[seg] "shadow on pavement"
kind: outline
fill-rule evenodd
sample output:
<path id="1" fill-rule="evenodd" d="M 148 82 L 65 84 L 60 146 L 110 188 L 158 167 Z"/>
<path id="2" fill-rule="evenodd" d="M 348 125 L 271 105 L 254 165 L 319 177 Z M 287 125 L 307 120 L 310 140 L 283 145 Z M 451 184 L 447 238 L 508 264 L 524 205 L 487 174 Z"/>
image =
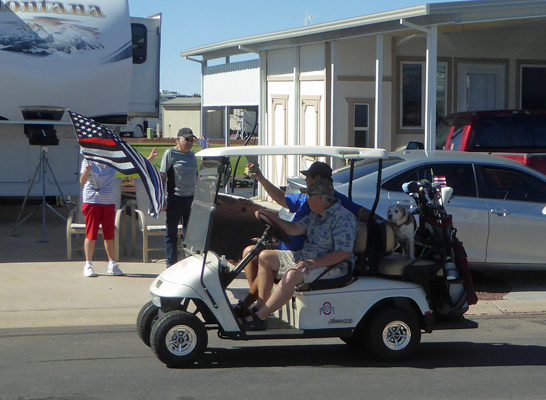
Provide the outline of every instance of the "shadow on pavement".
<path id="1" fill-rule="evenodd" d="M 411 360 L 393 363 L 386 363 L 374 361 L 364 350 L 355 351 L 354 347 L 342 344 L 336 345 L 306 345 L 233 348 L 229 349 L 221 348 L 209 348 L 201 361 L 192 368 L 210 369 L 214 368 L 253 367 L 297 367 L 304 366 L 321 367 L 325 366 L 391 368 L 410 368 L 429 369 L 463 367 L 532 366 L 546 366 L 546 347 L 540 346 L 524 346 L 500 343 L 444 342 L 442 343 L 422 343 L 418 353 Z"/>
<path id="2" fill-rule="evenodd" d="M 527 270 L 523 268 L 503 269 L 496 270 L 489 268 L 486 270 L 473 270 L 472 275 L 476 291 L 494 293 L 504 293 L 516 291 L 518 292 L 539 291 L 546 291 L 546 270 Z"/>

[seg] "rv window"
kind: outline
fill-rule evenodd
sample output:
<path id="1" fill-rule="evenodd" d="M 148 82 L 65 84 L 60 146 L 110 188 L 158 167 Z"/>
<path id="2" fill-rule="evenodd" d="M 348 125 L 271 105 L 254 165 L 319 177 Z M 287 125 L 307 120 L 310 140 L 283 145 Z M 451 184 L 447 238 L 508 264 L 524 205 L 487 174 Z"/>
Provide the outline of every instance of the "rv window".
<path id="1" fill-rule="evenodd" d="M 139 24 L 131 24 L 132 32 L 132 42 L 133 60 L 133 64 L 142 64 L 146 61 L 147 57 L 147 29 L 145 25 Z"/>

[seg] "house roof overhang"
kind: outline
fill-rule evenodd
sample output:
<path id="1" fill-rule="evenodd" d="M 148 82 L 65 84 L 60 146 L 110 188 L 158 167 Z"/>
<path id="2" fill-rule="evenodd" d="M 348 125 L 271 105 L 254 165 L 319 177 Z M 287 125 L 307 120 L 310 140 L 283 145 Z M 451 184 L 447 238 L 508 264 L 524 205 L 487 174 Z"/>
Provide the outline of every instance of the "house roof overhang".
<path id="1" fill-rule="evenodd" d="M 546 1 L 542 0 L 488 0 L 486 1 L 464 1 L 428 4 L 319 24 L 283 31 L 229 40 L 182 51 L 182 57 L 192 57 L 201 56 L 203 61 L 254 52 L 258 52 L 337 40 L 381 34 L 394 35 L 406 35 L 418 33 L 417 30 L 409 28 L 400 22 L 404 20 L 423 27 L 438 27 L 439 32 L 447 32 L 481 28 L 513 23 L 517 21 L 534 20 L 546 17 Z"/>

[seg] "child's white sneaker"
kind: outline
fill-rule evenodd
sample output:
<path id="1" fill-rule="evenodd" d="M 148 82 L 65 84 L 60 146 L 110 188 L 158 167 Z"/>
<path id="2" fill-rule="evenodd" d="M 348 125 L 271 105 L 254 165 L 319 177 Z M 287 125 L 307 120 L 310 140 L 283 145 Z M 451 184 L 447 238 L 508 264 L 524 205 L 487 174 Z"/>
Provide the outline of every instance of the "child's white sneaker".
<path id="1" fill-rule="evenodd" d="M 120 276 L 124 275 L 124 274 L 117 263 L 115 262 L 109 262 L 108 269 L 108 273 L 109 275 Z"/>
<path id="2" fill-rule="evenodd" d="M 85 277 L 96 277 L 96 275 L 93 268 L 93 264 L 90 262 L 86 262 L 84 266 L 83 273 Z"/>

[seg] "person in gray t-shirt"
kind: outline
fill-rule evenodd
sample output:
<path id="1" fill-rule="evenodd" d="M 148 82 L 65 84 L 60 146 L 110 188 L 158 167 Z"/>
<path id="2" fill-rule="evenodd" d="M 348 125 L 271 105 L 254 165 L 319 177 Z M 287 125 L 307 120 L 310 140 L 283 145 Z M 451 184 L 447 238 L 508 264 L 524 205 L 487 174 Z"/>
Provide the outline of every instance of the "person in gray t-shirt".
<path id="1" fill-rule="evenodd" d="M 178 261 L 177 252 L 178 233 L 177 228 L 181 221 L 183 226 L 184 234 L 187 228 L 195 189 L 197 173 L 197 161 L 194 152 L 191 150 L 194 142 L 197 138 L 190 128 L 183 128 L 179 130 L 176 140 L 176 146 L 167 150 L 164 155 L 161 164 L 160 172 L 164 182 L 166 181 L 167 189 L 166 211 L 167 217 L 167 227 L 165 236 L 166 250 L 166 266 L 169 267 Z"/>

